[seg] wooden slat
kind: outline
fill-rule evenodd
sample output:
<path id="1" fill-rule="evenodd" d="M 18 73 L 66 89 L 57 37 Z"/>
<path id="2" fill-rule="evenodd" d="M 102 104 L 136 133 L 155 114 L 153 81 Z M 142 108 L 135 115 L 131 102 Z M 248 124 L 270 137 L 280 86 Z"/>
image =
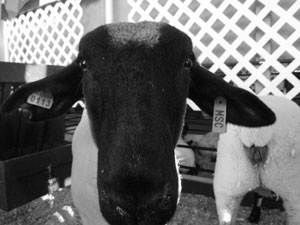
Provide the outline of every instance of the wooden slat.
<path id="1" fill-rule="evenodd" d="M 72 156 L 70 150 L 72 145 L 68 145 L 36 153 L 19 157 L 4 161 L 0 161 L 0 165 L 2 162 L 5 166 L 6 175 L 5 176 L 9 179 L 15 179 L 27 176 L 34 173 L 41 171 L 46 170 L 50 164 L 54 167 L 58 165 L 67 163 L 71 161 Z"/>
<path id="2" fill-rule="evenodd" d="M 61 187 L 65 186 L 63 181 L 71 175 L 71 165 L 72 159 L 71 148 L 70 144 L 34 154 L 32 154 L 4 161 L 0 161 L 0 208 L 7 211 L 17 207 L 43 195 L 48 192 L 48 184 L 47 182 L 49 177 L 48 166 L 51 165 L 52 176 L 57 178 Z"/>

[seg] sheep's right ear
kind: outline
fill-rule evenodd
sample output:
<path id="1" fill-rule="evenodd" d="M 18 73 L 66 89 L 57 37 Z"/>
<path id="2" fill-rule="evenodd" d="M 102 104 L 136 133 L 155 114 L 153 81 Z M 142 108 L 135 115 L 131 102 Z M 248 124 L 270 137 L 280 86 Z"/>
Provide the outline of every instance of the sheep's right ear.
<path id="1" fill-rule="evenodd" d="M 269 108 L 255 95 L 243 89 L 231 85 L 202 67 L 197 62 L 191 69 L 191 83 L 188 97 L 196 103 L 203 111 L 212 116 L 213 116 L 214 102 L 217 97 L 224 97 L 227 101 L 227 121 L 234 124 L 249 127 L 257 127 L 270 125 L 274 123 L 276 119 L 274 112 Z"/>
<path id="2" fill-rule="evenodd" d="M 32 83 L 24 84 L 5 100 L 0 109 L 3 114 L 11 112 L 16 109 L 22 108 L 30 111 L 31 115 L 30 120 L 35 121 L 50 119 L 65 113 L 75 102 L 83 97 L 82 90 L 82 71 L 78 64 L 75 62 L 50 76 Z"/>

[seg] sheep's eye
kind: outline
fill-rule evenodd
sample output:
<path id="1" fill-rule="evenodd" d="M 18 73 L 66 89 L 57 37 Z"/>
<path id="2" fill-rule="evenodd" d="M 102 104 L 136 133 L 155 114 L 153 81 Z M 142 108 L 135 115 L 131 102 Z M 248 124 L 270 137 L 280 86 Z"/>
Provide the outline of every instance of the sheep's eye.
<path id="1" fill-rule="evenodd" d="M 79 63 L 79 65 L 83 72 L 84 70 L 84 72 L 87 71 L 88 67 L 87 61 L 85 60 L 81 60 Z"/>
<path id="2" fill-rule="evenodd" d="M 188 58 L 184 63 L 184 67 L 188 69 L 189 69 L 193 66 L 193 62 L 192 59 Z"/>

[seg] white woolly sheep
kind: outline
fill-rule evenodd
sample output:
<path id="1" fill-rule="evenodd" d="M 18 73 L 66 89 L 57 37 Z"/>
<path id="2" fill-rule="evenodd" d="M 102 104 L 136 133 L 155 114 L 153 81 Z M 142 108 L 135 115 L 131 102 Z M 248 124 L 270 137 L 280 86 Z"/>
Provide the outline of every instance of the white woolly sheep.
<path id="1" fill-rule="evenodd" d="M 270 189 L 279 195 L 283 200 L 285 210 L 287 214 L 287 223 L 290 225 L 300 225 L 300 109 L 297 104 L 283 97 L 267 96 L 259 97 L 276 115 L 276 123 L 270 126 L 257 128 L 250 128 L 229 124 L 226 133 L 220 135 L 220 139 L 218 144 L 217 159 L 214 180 L 214 189 L 219 220 L 220 224 L 234 224 L 240 203 L 244 195 L 249 191 L 259 187 Z"/>
<path id="2" fill-rule="evenodd" d="M 195 168 L 195 158 L 194 151 L 190 148 L 188 148 L 188 144 L 184 141 L 182 137 L 180 136 L 177 143 L 178 147 L 177 145 L 175 149 L 175 154 L 177 161 L 178 165 L 179 165 L 183 168 L 180 168 L 180 171 L 186 173 L 191 169 L 188 168 Z M 182 146 L 187 146 L 185 147 L 180 147 Z"/>
<path id="3" fill-rule="evenodd" d="M 196 145 L 196 146 L 209 148 L 213 149 L 217 149 L 217 145 L 219 138 L 219 133 L 209 132 L 204 135 L 200 135 L 202 136 L 200 138 L 196 136 L 193 140 L 195 141 Z M 200 165 L 200 167 L 202 163 L 209 162 L 215 162 L 217 153 L 214 151 L 209 151 L 201 150 L 196 152 L 196 164 Z"/>
<path id="4" fill-rule="evenodd" d="M 139 23 L 121 23 L 104 25 L 85 35 L 80 42 L 78 56 L 73 63 L 49 77 L 23 86 L 12 94 L 2 106 L 1 113 L 8 113 L 15 109 L 22 107 L 31 111 L 31 120 L 34 121 L 52 118 L 65 112 L 80 98 L 85 97 L 86 109 L 74 136 L 73 142 L 72 191 L 75 204 L 79 211 L 84 224 L 102 224 L 106 221 L 113 225 L 125 224 L 130 225 L 163 225 L 173 216 L 178 202 L 180 185 L 174 151 L 182 126 L 187 96 L 205 111 L 212 116 L 214 99 L 219 96 L 225 97 L 228 103 L 227 122 L 252 127 L 274 124 L 275 116 L 272 111 L 255 96 L 244 90 L 232 86 L 200 66 L 196 61 L 191 40 L 186 34 L 167 24 L 152 22 L 143 22 Z"/>

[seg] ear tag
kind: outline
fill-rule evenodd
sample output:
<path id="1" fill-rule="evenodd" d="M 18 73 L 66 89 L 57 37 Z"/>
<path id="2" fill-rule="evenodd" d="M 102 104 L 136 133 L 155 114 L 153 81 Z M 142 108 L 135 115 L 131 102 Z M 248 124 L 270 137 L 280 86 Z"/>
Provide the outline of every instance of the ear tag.
<path id="1" fill-rule="evenodd" d="M 212 132 L 217 133 L 225 133 L 226 131 L 226 116 L 227 102 L 225 98 L 223 97 L 217 97 L 214 102 L 214 112 L 213 117 Z"/>
<path id="2" fill-rule="evenodd" d="M 29 96 L 27 99 L 27 103 L 33 105 L 38 106 L 42 108 L 49 109 L 52 107 L 53 103 L 53 97 L 51 93 L 50 92 L 46 92 L 38 91 L 40 92 L 35 92 L 30 95 Z"/>

